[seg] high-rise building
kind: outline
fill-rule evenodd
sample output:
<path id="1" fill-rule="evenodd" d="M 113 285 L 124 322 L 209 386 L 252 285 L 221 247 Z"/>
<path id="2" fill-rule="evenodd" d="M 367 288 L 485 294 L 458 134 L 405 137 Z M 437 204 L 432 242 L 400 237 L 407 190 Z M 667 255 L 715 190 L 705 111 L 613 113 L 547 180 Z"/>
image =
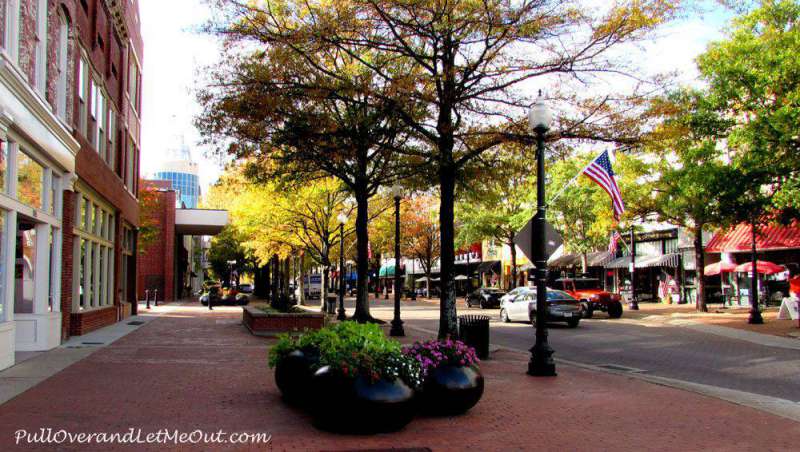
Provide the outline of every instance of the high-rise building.
<path id="1" fill-rule="evenodd" d="M 179 207 L 193 209 L 197 208 L 200 196 L 200 188 L 198 174 L 198 164 L 192 161 L 191 155 L 188 147 L 184 142 L 179 147 L 171 152 L 168 160 L 164 162 L 158 170 L 149 179 L 156 180 L 163 180 L 170 181 L 173 189 L 178 193 L 178 197 Z"/>

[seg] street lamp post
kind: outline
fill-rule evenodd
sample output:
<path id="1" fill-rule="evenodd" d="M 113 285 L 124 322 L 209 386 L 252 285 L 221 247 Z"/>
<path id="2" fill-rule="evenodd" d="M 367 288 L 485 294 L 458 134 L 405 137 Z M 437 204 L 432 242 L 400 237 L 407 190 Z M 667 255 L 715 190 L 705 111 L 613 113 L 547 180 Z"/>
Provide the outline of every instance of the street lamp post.
<path id="1" fill-rule="evenodd" d="M 342 270 L 344 263 L 344 236 L 343 231 L 344 226 L 347 221 L 347 215 L 340 213 L 337 218 L 339 223 L 340 235 L 340 248 L 339 271 L 340 275 L 339 282 L 339 305 L 337 313 L 337 320 L 341 321 L 346 320 L 346 314 L 344 306 L 344 298 L 345 294 L 344 283 L 344 278 Z"/>
<path id="2" fill-rule="evenodd" d="M 748 324 L 762 324 L 764 323 L 759 306 L 758 278 L 757 269 L 757 259 L 756 236 L 757 232 L 755 222 L 751 222 L 751 260 L 753 267 L 751 270 L 751 286 L 750 290 L 751 306 L 748 319 Z"/>
<path id="3" fill-rule="evenodd" d="M 533 258 L 535 265 L 536 305 L 536 341 L 534 346 L 530 349 L 531 355 L 528 367 L 528 374 L 534 376 L 556 376 L 555 364 L 552 357 L 553 349 L 548 345 L 547 318 L 547 296 L 546 292 L 547 262 L 545 243 L 546 210 L 545 195 L 545 175 L 544 136 L 550 127 L 551 114 L 540 91 L 537 99 L 529 113 L 529 129 L 536 133 L 537 143 L 536 155 L 537 161 L 537 212 L 532 234 Z"/>
<path id="4" fill-rule="evenodd" d="M 391 188 L 395 203 L 395 256 L 394 279 L 394 317 L 391 323 L 390 336 L 404 336 L 403 322 L 400 317 L 400 307 L 402 286 L 400 274 L 400 262 L 401 258 L 400 249 L 400 203 L 402 196 L 402 186 L 396 185 Z"/>
<path id="5" fill-rule="evenodd" d="M 631 284 L 631 300 L 628 307 L 632 310 L 639 310 L 637 289 L 636 286 L 636 239 L 633 227 L 631 224 L 630 234 L 631 250 L 631 262 L 630 266 Z"/>

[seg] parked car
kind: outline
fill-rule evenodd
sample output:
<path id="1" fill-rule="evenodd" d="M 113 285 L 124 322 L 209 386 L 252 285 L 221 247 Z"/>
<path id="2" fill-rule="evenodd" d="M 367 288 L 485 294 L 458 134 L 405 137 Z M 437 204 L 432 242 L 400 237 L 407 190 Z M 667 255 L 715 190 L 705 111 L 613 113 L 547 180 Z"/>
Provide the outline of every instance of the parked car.
<path id="1" fill-rule="evenodd" d="M 244 284 L 239 284 L 237 288 L 240 293 L 248 294 L 252 294 L 254 289 L 253 285 L 248 283 L 242 283 Z"/>
<path id="2" fill-rule="evenodd" d="M 579 278 L 561 278 L 556 280 L 556 288 L 564 291 L 580 301 L 584 306 L 584 318 L 592 318 L 594 311 L 600 311 L 607 312 L 610 318 L 621 318 L 623 309 L 620 295 L 608 292 L 604 290 L 600 287 L 600 281 L 595 278 L 589 278 L 581 277 Z"/>
<path id="3" fill-rule="evenodd" d="M 250 298 L 248 294 L 238 292 L 236 289 L 230 289 L 223 292 L 218 286 L 211 286 L 208 291 L 201 296 L 199 301 L 202 305 L 207 306 L 210 298 L 213 306 L 222 305 L 238 305 L 243 306 L 249 304 Z"/>
<path id="4" fill-rule="evenodd" d="M 574 328 L 578 326 L 582 315 L 583 309 L 579 301 L 565 292 L 559 290 L 547 289 L 547 318 L 548 322 L 566 322 L 570 328 Z M 520 321 L 528 321 L 535 326 L 535 319 L 537 306 L 535 290 L 529 289 L 512 300 L 505 301 L 501 306 L 500 317 L 503 322 Z"/>
<path id="5" fill-rule="evenodd" d="M 505 295 L 505 291 L 502 291 L 496 288 L 489 288 L 483 287 L 478 289 L 477 289 L 471 293 L 466 297 L 466 303 L 468 307 L 479 306 L 483 309 L 500 306 L 500 298 Z"/>

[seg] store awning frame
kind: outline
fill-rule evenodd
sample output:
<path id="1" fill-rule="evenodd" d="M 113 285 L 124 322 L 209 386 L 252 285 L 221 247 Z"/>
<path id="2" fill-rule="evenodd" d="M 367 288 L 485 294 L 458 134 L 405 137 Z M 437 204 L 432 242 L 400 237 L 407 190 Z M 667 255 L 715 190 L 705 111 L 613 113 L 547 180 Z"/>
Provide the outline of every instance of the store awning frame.
<path id="1" fill-rule="evenodd" d="M 637 256 L 636 263 L 636 269 L 645 268 L 662 267 L 677 268 L 680 263 L 680 253 L 673 253 L 669 254 L 656 256 Z M 610 269 L 629 269 L 631 261 L 631 256 L 627 255 L 614 260 L 605 265 L 605 268 Z"/>

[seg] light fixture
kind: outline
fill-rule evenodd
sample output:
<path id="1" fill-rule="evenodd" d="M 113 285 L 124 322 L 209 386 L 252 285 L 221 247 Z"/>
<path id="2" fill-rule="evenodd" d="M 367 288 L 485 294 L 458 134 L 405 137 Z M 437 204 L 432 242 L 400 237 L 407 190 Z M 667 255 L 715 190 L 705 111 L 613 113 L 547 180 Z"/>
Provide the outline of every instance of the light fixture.
<path id="1" fill-rule="evenodd" d="M 394 198 L 401 198 L 403 194 L 403 187 L 398 184 L 396 184 L 392 186 L 391 191 Z"/>
<path id="2" fill-rule="evenodd" d="M 343 225 L 347 223 L 348 219 L 347 215 L 344 213 L 340 213 L 337 217 L 338 222 Z"/>
<path id="3" fill-rule="evenodd" d="M 546 131 L 550 128 L 551 118 L 552 120 L 552 114 L 546 103 L 541 91 L 540 91 L 536 101 L 529 111 L 528 119 L 529 121 L 529 130 L 532 132 L 539 130 Z"/>

